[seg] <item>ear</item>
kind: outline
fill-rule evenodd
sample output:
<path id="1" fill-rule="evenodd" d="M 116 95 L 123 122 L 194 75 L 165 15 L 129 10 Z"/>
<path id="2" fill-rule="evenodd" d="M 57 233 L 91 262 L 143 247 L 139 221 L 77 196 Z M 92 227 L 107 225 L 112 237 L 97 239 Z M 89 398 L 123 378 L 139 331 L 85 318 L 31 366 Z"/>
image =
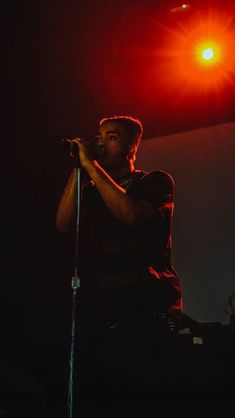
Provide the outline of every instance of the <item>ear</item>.
<path id="1" fill-rule="evenodd" d="M 136 150 L 136 146 L 133 144 L 128 146 L 128 150 L 127 159 L 130 161 L 135 161 L 136 157 L 135 156 Z"/>

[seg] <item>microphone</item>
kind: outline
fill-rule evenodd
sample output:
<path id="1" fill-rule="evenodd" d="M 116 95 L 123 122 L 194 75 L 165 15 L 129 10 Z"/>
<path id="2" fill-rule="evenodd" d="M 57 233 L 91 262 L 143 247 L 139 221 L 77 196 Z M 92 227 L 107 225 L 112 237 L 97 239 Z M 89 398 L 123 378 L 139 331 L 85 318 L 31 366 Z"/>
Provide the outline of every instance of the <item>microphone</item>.
<path id="1" fill-rule="evenodd" d="M 76 143 L 75 144 L 72 140 L 66 139 L 64 139 L 60 141 L 60 145 L 69 151 L 69 153 L 73 155 L 75 164 L 75 167 L 80 168 L 81 168 L 81 165 L 79 157 L 78 147 Z"/>
<path id="2" fill-rule="evenodd" d="M 61 139 L 61 146 L 65 148 L 70 152 L 72 152 L 75 156 L 78 155 L 78 147 L 76 143 L 75 143 L 71 140 L 67 139 L 63 139 L 62 141 Z"/>
<path id="3" fill-rule="evenodd" d="M 92 140 L 85 140 L 84 138 L 84 143 L 89 147 L 91 154 L 93 158 L 99 161 L 101 161 L 104 154 L 104 147 L 103 145 L 99 145 L 96 141 Z M 60 141 L 61 146 L 68 150 L 69 152 L 73 154 L 76 159 L 79 160 L 78 149 L 78 147 L 76 143 L 69 139 L 64 139 Z"/>

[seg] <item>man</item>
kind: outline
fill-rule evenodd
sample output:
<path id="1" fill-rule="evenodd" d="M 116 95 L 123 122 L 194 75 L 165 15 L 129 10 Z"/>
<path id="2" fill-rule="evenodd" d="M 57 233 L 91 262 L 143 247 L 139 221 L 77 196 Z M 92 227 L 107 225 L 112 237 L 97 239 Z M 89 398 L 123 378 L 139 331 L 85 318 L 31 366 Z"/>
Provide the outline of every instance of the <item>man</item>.
<path id="1" fill-rule="evenodd" d="M 135 169 L 134 162 L 143 130 L 141 122 L 129 116 L 116 116 L 101 120 L 96 138 L 96 157 L 87 142 L 79 138 L 71 140 L 76 145 L 83 176 L 81 200 L 78 253 L 78 266 L 81 282 L 79 293 L 78 316 L 81 349 L 80 366 L 80 376 L 101 376 L 108 381 L 131 384 L 138 379 L 144 382 L 143 375 L 147 380 L 153 366 L 149 349 L 153 349 L 155 336 L 167 337 L 170 329 L 161 318 L 162 313 L 176 313 L 181 311 L 181 293 L 178 277 L 171 263 L 171 228 L 172 224 L 174 183 L 172 177 L 166 172 L 158 170 L 149 173 Z M 75 229 L 77 205 L 77 169 L 74 168 L 59 204 L 56 223 L 59 230 L 64 233 Z"/>

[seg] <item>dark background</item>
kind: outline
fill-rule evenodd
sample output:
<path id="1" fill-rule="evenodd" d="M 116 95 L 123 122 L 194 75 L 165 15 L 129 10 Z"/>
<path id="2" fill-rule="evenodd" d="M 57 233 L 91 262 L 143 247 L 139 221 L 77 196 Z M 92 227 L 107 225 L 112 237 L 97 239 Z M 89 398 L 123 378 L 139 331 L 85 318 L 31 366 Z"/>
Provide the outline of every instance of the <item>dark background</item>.
<path id="1" fill-rule="evenodd" d="M 233 121 L 235 116 L 234 73 L 230 73 L 230 81 L 220 93 L 218 101 L 214 91 L 197 94 L 195 90 L 181 96 L 181 88 L 169 89 L 163 74 L 160 52 L 169 28 L 176 28 L 186 24 L 191 18 L 212 7 L 234 16 L 234 1 L 191 1 L 189 12 L 174 15 L 169 11 L 180 3 L 176 1 L 128 1 L 124 0 L 78 1 L 67 0 L 29 1 L 23 0 L 18 2 L 8 2 L 1 6 L 2 56 L 3 81 L 2 86 L 2 185 L 1 212 L 2 264 L 0 326 L 3 352 L 12 358 L 19 358 L 23 365 L 40 369 L 64 382 L 66 377 L 70 335 L 71 303 L 72 296 L 70 287 L 74 256 L 71 242 L 57 233 L 55 226 L 55 214 L 58 200 L 71 167 L 71 162 L 59 144 L 61 139 L 76 135 L 94 136 L 98 119 L 111 114 L 131 114 L 141 119 L 144 125 L 144 141 L 150 138 Z"/>

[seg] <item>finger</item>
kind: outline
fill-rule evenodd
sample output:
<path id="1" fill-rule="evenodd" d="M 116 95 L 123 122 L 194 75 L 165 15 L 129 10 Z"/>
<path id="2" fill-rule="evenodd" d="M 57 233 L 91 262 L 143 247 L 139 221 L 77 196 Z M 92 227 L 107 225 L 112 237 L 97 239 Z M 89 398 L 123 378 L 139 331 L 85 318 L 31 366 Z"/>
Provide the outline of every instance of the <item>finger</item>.
<path id="1" fill-rule="evenodd" d="M 76 137 L 72 139 L 71 142 L 77 143 L 81 143 L 82 142 L 82 138 L 78 137 Z"/>

